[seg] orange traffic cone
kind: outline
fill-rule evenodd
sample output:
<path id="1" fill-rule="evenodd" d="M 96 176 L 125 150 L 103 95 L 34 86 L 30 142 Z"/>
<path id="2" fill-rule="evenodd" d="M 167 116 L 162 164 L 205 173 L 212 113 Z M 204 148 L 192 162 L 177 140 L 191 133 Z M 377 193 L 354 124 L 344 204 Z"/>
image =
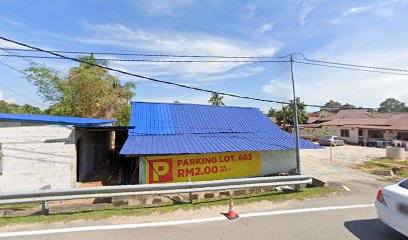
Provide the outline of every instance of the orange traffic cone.
<path id="1" fill-rule="evenodd" d="M 234 203 L 233 199 L 230 199 L 229 211 L 227 215 L 226 213 L 226 217 L 230 220 L 235 219 L 239 217 L 239 215 L 235 213 L 234 207 Z"/>

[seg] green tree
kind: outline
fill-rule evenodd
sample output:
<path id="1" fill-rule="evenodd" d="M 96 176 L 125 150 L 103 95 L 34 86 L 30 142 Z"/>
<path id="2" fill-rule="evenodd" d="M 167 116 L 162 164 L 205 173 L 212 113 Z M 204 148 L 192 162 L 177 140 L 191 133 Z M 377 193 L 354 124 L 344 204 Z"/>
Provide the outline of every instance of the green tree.
<path id="1" fill-rule="evenodd" d="M 8 113 L 8 103 L 6 101 L 2 100 L 0 100 L 0 112 L 3 113 Z"/>
<path id="2" fill-rule="evenodd" d="M 275 112 L 276 119 L 279 126 L 283 126 L 284 129 L 287 130 L 288 124 L 293 125 L 294 111 L 293 112 L 294 106 L 293 108 L 294 104 L 293 100 L 290 100 L 290 104 L 285 106 L 283 106 L 281 110 Z M 305 103 L 300 101 L 300 98 L 296 98 L 297 107 L 298 119 L 299 124 L 307 123 L 308 118 L 308 114 L 305 110 Z"/>
<path id="3" fill-rule="evenodd" d="M 381 112 L 407 112 L 408 110 L 408 109 L 405 105 L 405 103 L 398 100 L 394 98 L 387 98 L 386 100 L 381 103 L 379 108 L 378 111 Z"/>
<path id="4" fill-rule="evenodd" d="M 0 100 L 0 112 L 6 113 L 25 114 L 43 114 L 42 110 L 39 108 L 29 104 L 26 104 L 22 106 L 19 105 L 14 103 L 7 103 L 6 101 L 2 100 Z"/>
<path id="5" fill-rule="evenodd" d="M 341 108 L 342 106 L 342 104 L 333 100 L 331 100 L 325 104 L 324 107 L 331 108 Z"/>
<path id="6" fill-rule="evenodd" d="M 352 109 L 356 108 L 354 105 L 347 103 L 343 105 L 339 108 L 344 109 Z"/>
<path id="7" fill-rule="evenodd" d="M 271 107 L 266 115 L 269 117 L 274 117 L 275 115 L 276 110 L 275 109 Z"/>
<path id="8" fill-rule="evenodd" d="M 33 106 L 29 104 L 23 104 L 25 105 L 21 106 L 21 113 L 28 114 L 43 114 L 42 110 L 40 108 Z"/>
<path id="9" fill-rule="evenodd" d="M 25 70 L 27 74 L 27 80 L 37 87 L 37 93 L 42 97 L 44 101 L 51 103 L 51 107 L 44 113 L 55 115 L 96 118 L 116 118 L 118 121 L 118 125 L 128 125 L 130 116 L 130 101 L 135 95 L 133 91 L 136 86 L 133 82 L 129 82 L 122 84 L 117 77 L 110 75 L 106 69 L 85 63 L 81 63 L 78 67 L 74 67 L 70 69 L 67 77 L 61 77 L 56 73 L 46 68 L 33 66 Z M 106 66 L 107 62 L 102 62 L 95 60 L 94 55 L 80 57 L 80 59 L 87 62 Z"/>
<path id="10" fill-rule="evenodd" d="M 223 96 L 218 93 L 212 93 L 212 95 L 208 102 L 212 104 L 212 105 L 221 106 L 225 105 L 222 100 L 223 100 L 224 96 Z"/>

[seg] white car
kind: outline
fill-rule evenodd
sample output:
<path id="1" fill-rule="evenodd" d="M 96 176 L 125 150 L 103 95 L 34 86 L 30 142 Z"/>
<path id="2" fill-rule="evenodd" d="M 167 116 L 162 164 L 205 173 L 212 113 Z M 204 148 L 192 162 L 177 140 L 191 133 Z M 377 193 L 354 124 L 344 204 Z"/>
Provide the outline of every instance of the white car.
<path id="1" fill-rule="evenodd" d="M 377 194 L 377 200 L 375 204 L 377 210 L 377 214 L 380 220 L 389 226 L 406 236 L 408 236 L 408 178 L 396 184 L 391 185 L 379 190 Z"/>

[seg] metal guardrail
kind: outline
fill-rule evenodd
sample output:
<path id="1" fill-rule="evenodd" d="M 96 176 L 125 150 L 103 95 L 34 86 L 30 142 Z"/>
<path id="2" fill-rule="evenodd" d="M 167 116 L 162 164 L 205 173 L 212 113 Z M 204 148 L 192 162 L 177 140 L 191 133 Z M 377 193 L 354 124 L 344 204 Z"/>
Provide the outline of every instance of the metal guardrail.
<path id="1" fill-rule="evenodd" d="M 50 189 L 34 191 L 0 193 L 0 205 L 11 204 L 30 203 L 43 202 L 43 213 L 48 214 L 48 202 L 53 201 L 57 201 L 78 199 L 114 197 L 172 194 L 189 193 L 200 192 L 239 189 L 263 187 L 273 186 L 292 185 L 308 184 L 312 183 L 312 176 L 300 175 L 292 176 L 264 177 L 219 180 L 194 182 L 172 183 L 150 184 L 135 185 L 115 186 L 91 187 L 83 188 L 61 189 Z"/>

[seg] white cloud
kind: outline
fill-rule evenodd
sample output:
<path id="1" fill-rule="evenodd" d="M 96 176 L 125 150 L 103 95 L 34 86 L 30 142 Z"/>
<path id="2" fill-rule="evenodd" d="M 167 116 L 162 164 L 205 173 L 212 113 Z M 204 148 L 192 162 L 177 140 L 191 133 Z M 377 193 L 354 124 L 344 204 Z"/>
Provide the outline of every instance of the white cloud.
<path id="1" fill-rule="evenodd" d="M 271 95 L 271 99 L 275 99 L 282 100 L 286 101 L 291 98 L 291 90 L 292 92 L 290 76 L 289 74 L 284 74 L 278 78 L 272 80 L 268 83 L 262 86 L 262 91 Z"/>
<path id="2" fill-rule="evenodd" d="M 2 94 L 4 93 L 0 91 L 0 100 L 3 100 L 9 103 L 16 103 L 16 99 L 13 97 L 6 99 L 4 94 Z"/>
<path id="3" fill-rule="evenodd" d="M 137 101 L 158 102 L 171 103 L 175 101 L 179 101 L 181 103 L 186 103 L 203 104 L 207 104 L 211 94 L 202 94 L 193 93 L 189 94 L 175 96 L 171 96 L 151 97 L 140 97 L 140 98 L 136 96 L 136 99 L 133 100 Z"/>
<path id="4" fill-rule="evenodd" d="M 361 6 L 356 6 L 348 9 L 343 12 L 340 17 L 337 18 L 331 21 L 329 23 L 336 24 L 342 23 L 344 18 L 359 14 L 368 13 L 385 18 L 391 18 L 395 17 L 397 9 L 408 3 L 408 1 L 404 0 L 391 0 L 389 1 L 383 1 L 375 2 L 369 5 Z"/>
<path id="5" fill-rule="evenodd" d="M 273 27 L 273 23 L 265 23 L 267 24 L 263 24 L 260 29 L 259 32 L 262 34 L 270 31 L 270 29 L 271 31 Z"/>
<path id="6" fill-rule="evenodd" d="M 355 7 L 351 8 L 344 12 L 342 14 L 343 17 L 349 16 L 349 15 L 361 13 L 367 11 L 373 7 L 371 6 L 363 6 L 359 7 Z"/>
<path id="7" fill-rule="evenodd" d="M 302 6 L 301 7 L 300 17 L 299 20 L 302 25 L 304 24 L 306 19 L 312 12 L 317 6 L 321 1 L 322 0 L 301 0 L 298 2 L 300 2 Z"/>
<path id="8" fill-rule="evenodd" d="M 213 55 L 236 56 L 272 56 L 276 51 L 276 42 L 269 42 L 265 44 L 252 41 L 239 41 L 207 34 L 195 33 L 164 32 L 162 33 L 148 32 L 138 29 L 134 30 L 118 24 L 94 25 L 85 22 L 85 26 L 95 32 L 94 37 L 76 39 L 77 41 L 86 43 L 104 45 L 127 48 L 131 51 L 184 55 Z M 224 79 L 229 77 L 246 76 L 260 72 L 263 69 L 250 67 L 244 68 L 249 63 L 224 63 L 220 62 L 204 63 L 145 63 L 131 63 L 121 62 L 114 65 L 130 69 L 143 69 L 144 72 L 149 72 L 155 76 L 174 75 L 198 81 Z M 221 60 L 219 59 L 199 59 L 202 60 Z M 185 60 L 194 60 L 191 58 L 182 58 Z M 159 58 L 162 60 L 169 60 L 169 58 Z M 227 74 L 223 76 L 219 74 Z"/>
<path id="9" fill-rule="evenodd" d="M 145 0 L 134 2 L 129 0 L 125 1 L 132 4 L 137 8 L 140 8 L 149 15 L 152 16 L 157 16 L 166 15 L 170 16 L 175 17 L 179 15 L 180 10 L 191 5 L 195 3 L 195 0 L 153 0 L 155 1 L 149 0 Z"/>
<path id="10" fill-rule="evenodd" d="M 22 49 L 23 47 L 19 45 L 6 41 L 2 40 L 0 40 L 0 47 L 5 48 L 18 48 Z"/>

